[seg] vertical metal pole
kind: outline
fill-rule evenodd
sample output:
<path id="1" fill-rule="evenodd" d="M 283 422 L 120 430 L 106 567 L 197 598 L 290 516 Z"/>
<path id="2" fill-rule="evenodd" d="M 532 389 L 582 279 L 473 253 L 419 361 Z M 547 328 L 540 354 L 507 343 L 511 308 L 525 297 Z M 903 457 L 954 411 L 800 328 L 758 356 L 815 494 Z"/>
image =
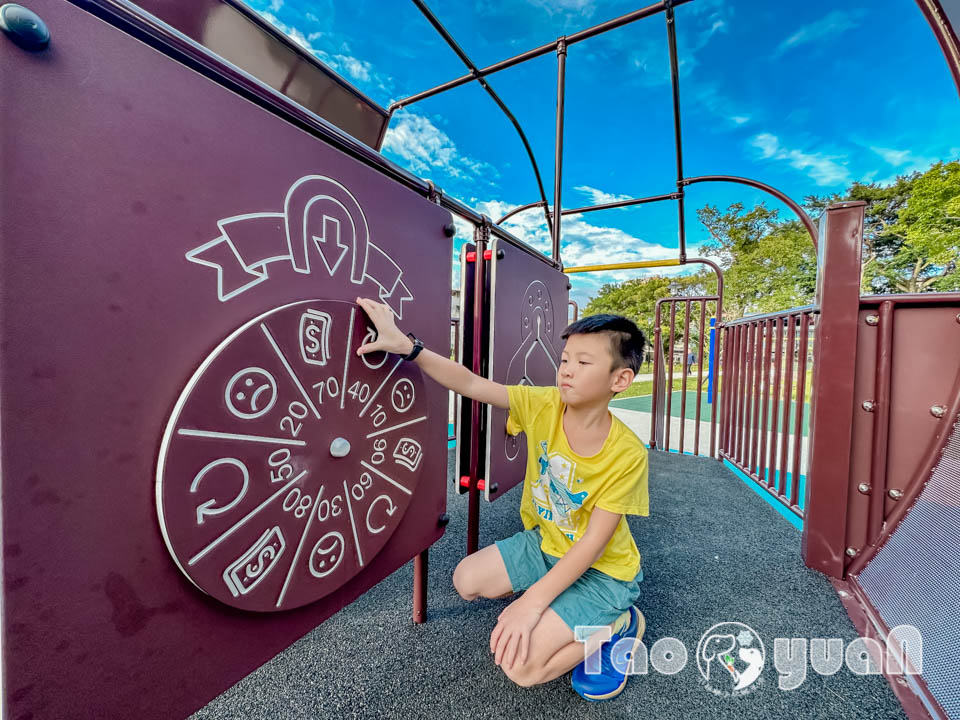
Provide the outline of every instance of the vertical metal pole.
<path id="1" fill-rule="evenodd" d="M 660 325 L 661 323 L 661 300 L 655 303 L 655 313 L 654 336 L 653 354 L 654 360 L 653 368 L 654 382 L 651 413 L 651 434 L 650 447 L 653 449 L 658 449 L 658 440 L 657 433 L 659 404 L 658 399 L 660 396 L 661 386 L 659 369 L 662 362 L 662 338 Z"/>
<path id="2" fill-rule="evenodd" d="M 706 318 L 706 306 L 707 300 L 703 299 L 700 303 L 699 340 L 697 385 L 695 419 L 694 448 L 693 452 L 695 456 L 699 456 L 700 420 L 701 415 L 702 395 L 703 367 L 704 346 L 709 333 L 713 332 L 712 327 L 709 331 L 705 326 Z M 715 405 L 712 411 L 716 412 Z"/>
<path id="3" fill-rule="evenodd" d="M 553 257 L 557 264 L 561 263 L 561 215 L 562 205 L 561 194 L 563 147 L 564 107 L 565 97 L 565 71 L 567 48 L 565 37 L 560 37 L 557 42 L 558 73 L 557 84 L 556 128 L 555 145 L 555 173 L 553 219 Z"/>
<path id="4" fill-rule="evenodd" d="M 684 307 L 684 337 L 683 362 L 680 420 L 679 441 L 679 452 L 682 456 L 685 446 L 684 437 L 685 429 L 686 393 L 689 370 L 688 362 L 689 346 L 689 332 L 691 305 L 691 301 L 686 299 Z"/>
<path id="5" fill-rule="evenodd" d="M 801 552 L 807 566 L 834 578 L 842 578 L 848 557 L 845 548 L 849 509 L 849 481 L 855 396 L 854 389 L 860 297 L 861 249 L 865 202 L 857 201 L 836 204 L 828 207 L 821 218 L 816 299 L 821 311 L 815 330 L 810 439 L 811 446 L 810 465 L 806 484 Z"/>
<path id="6" fill-rule="evenodd" d="M 711 402 L 712 406 L 711 417 L 710 450 L 711 457 L 717 457 L 716 449 L 717 437 L 717 395 L 719 390 L 720 380 L 719 371 L 726 359 L 724 355 L 726 348 L 722 343 L 717 346 L 713 361 L 714 365 L 713 376 L 713 386 L 711 390 Z M 722 272 L 717 275 L 717 299 L 715 309 L 716 324 L 718 337 L 723 325 L 723 279 Z"/>
<path id="7" fill-rule="evenodd" d="M 767 466 L 769 470 L 770 480 L 766 485 L 775 486 L 778 481 L 777 469 L 778 443 L 781 439 L 780 431 L 781 415 L 781 403 L 780 399 L 781 377 L 784 336 L 784 318 L 775 319 L 776 326 L 774 380 L 771 400 L 772 404 L 771 415 L 771 429 L 770 442 L 768 450 Z"/>
<path id="8" fill-rule="evenodd" d="M 797 404 L 795 412 L 795 419 L 792 473 L 793 477 L 789 499 L 789 507 L 798 509 L 798 495 L 801 472 L 803 413 L 805 402 L 806 376 L 806 364 L 808 343 L 810 314 L 804 313 L 801 317 L 798 358 L 797 383 Z"/>
<path id="9" fill-rule="evenodd" d="M 666 409 L 664 450 L 669 452 L 670 448 L 670 433 L 672 422 L 673 362 L 674 340 L 676 321 L 676 299 L 671 298 L 670 303 L 671 308 L 668 344 L 669 344 L 667 362 L 668 371 L 666 383 L 666 394 L 665 407 Z"/>
<path id="10" fill-rule="evenodd" d="M 738 466 L 743 467 L 744 450 L 743 449 L 747 439 L 746 433 L 747 423 L 746 418 L 749 411 L 748 393 L 750 386 L 751 370 L 749 350 L 753 336 L 752 330 L 753 326 L 749 323 L 741 326 L 741 337 L 740 370 L 738 386 L 738 414 L 736 426 L 737 430 L 735 459 Z"/>
<path id="11" fill-rule="evenodd" d="M 791 399 L 793 395 L 793 377 L 794 357 L 796 341 L 796 315 L 791 314 L 787 318 L 788 327 L 786 344 L 784 349 L 785 357 L 785 370 L 782 400 L 783 405 L 782 412 L 781 452 L 780 457 L 780 484 L 778 488 L 778 494 L 781 499 L 785 498 L 786 486 L 788 479 L 788 454 L 791 417 Z M 796 478 L 790 478 L 791 483 L 796 482 Z"/>
<path id="12" fill-rule="evenodd" d="M 673 6 L 667 6 L 665 13 L 670 61 L 674 122 L 676 155 L 678 203 L 679 253 L 681 263 L 686 262 L 684 206 L 684 194 L 681 127 L 680 122 L 679 78 L 675 18 Z"/>
<path id="13" fill-rule="evenodd" d="M 413 601 L 413 623 L 420 624 L 427 620 L 428 557 L 429 549 L 425 549 L 414 558 L 414 578 Z"/>
<path id="14" fill-rule="evenodd" d="M 468 500 L 467 555 L 478 551 L 479 519 L 479 495 L 478 480 L 481 436 L 480 432 L 482 407 L 480 402 L 471 399 L 471 425 L 470 470 Z M 476 253 L 474 270 L 475 276 L 474 296 L 473 345 L 472 371 L 477 375 L 482 375 L 482 344 L 484 316 L 485 284 L 484 272 L 486 267 L 483 258 L 489 236 L 489 227 L 484 215 L 485 223 L 477 228 L 475 234 Z"/>
<path id="15" fill-rule="evenodd" d="M 763 361 L 766 339 L 764 331 L 765 323 L 756 322 L 755 326 L 754 363 L 753 414 L 749 462 L 750 473 L 756 472 L 757 465 L 756 460 L 760 442 L 760 419 L 762 383 L 767 369 L 766 365 Z"/>
<path id="16" fill-rule="evenodd" d="M 767 445 L 770 436 L 769 427 L 769 414 L 771 379 L 771 353 L 773 349 L 773 325 L 771 320 L 765 320 L 764 325 L 765 348 L 762 353 L 762 364 L 764 380 L 762 398 L 761 436 L 757 461 L 758 465 L 757 469 L 758 481 L 769 487 L 769 479 L 767 475 Z"/>

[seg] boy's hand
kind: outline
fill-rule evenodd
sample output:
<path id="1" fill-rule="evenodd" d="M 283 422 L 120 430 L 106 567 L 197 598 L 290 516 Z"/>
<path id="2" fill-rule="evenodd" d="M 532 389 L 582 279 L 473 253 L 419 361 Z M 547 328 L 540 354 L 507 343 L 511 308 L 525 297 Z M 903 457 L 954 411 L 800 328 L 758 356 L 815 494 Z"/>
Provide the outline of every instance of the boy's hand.
<path id="1" fill-rule="evenodd" d="M 521 665 L 527 661 L 531 633 L 539 621 L 544 609 L 537 606 L 522 596 L 505 608 L 498 618 L 498 622 L 491 635 L 490 649 L 495 655 L 496 665 L 504 664 L 507 669 L 512 669 L 518 659 Z"/>
<path id="2" fill-rule="evenodd" d="M 413 350 L 413 342 L 397 328 L 392 310 L 387 304 L 378 303 L 370 299 L 357 297 L 356 302 L 366 313 L 375 326 L 377 333 L 377 337 L 373 342 L 365 344 L 357 349 L 357 354 L 361 355 L 376 351 L 383 351 L 407 356 Z"/>

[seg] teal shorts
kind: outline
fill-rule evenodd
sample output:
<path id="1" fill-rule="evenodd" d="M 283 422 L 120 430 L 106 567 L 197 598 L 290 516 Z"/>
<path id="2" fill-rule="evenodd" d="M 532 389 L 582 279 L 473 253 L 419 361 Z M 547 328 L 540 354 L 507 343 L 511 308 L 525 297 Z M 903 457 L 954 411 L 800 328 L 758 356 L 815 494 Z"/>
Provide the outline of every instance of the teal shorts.
<path id="1" fill-rule="evenodd" d="M 639 583 L 643 578 L 642 568 L 633 581 L 621 581 L 593 568 L 589 569 L 555 599 L 550 606 L 575 634 L 577 626 L 600 626 L 612 623 L 635 602 L 639 595 Z M 513 591 L 522 593 L 541 578 L 555 565 L 559 558 L 542 552 L 539 528 L 532 528 L 495 543 L 504 561 Z"/>

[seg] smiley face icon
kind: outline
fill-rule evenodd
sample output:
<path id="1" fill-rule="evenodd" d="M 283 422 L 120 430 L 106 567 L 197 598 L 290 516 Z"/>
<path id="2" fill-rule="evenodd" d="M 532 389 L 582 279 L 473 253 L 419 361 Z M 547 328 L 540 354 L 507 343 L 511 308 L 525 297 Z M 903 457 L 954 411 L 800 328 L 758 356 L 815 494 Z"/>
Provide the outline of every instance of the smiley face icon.
<path id="1" fill-rule="evenodd" d="M 269 412 L 277 400 L 277 386 L 276 381 L 270 373 L 260 367 L 248 367 L 238 372 L 228 381 L 225 391 L 225 400 L 228 410 L 237 417 L 245 420 L 258 418 Z"/>
<path id="2" fill-rule="evenodd" d="M 408 378 L 402 378 L 394 384 L 391 396 L 393 406 L 396 411 L 402 413 L 407 411 L 412 407 L 415 397 L 414 385 Z"/>
<path id="3" fill-rule="evenodd" d="M 310 555 L 309 566 L 310 573 L 317 578 L 322 578 L 332 573 L 339 565 L 343 557 L 344 545 L 344 539 L 342 534 L 336 531 L 331 531 L 322 537 L 315 545 Z"/>

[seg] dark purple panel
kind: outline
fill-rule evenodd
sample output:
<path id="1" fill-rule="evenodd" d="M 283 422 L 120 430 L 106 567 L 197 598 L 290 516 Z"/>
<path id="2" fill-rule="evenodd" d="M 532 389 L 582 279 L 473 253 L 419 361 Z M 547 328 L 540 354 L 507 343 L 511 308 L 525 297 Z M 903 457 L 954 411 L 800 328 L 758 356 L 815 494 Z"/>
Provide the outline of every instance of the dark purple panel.
<path id="1" fill-rule="evenodd" d="M 556 385 L 556 374 L 563 343 L 561 335 L 566 326 L 568 298 L 568 277 L 534 256 L 498 239 L 494 241 L 491 264 L 491 299 L 492 335 L 490 345 L 488 378 L 506 384 Z M 505 430 L 507 411 L 488 406 L 486 469 L 487 477 L 485 495 L 488 500 L 495 499 L 523 480 L 527 454 L 525 435 L 509 436 Z M 490 493 L 493 483 L 497 486 L 496 493 Z"/>
<path id="2" fill-rule="evenodd" d="M 443 233 L 447 212 L 66 2 L 37 0 L 30 4 L 52 30 L 51 48 L 37 55 L 0 41 L 4 117 L 0 228 L 0 465 L 2 469 L 4 714 L 10 717 L 180 717 L 188 714 L 265 662 L 440 537 L 437 519 L 445 508 L 447 392 L 394 357 L 361 359 L 346 353 L 367 335 L 365 318 L 351 303 L 358 294 L 385 299 L 429 348 L 448 348 L 450 243 Z M 343 458 L 330 451 L 337 437 L 351 445 Z"/>

